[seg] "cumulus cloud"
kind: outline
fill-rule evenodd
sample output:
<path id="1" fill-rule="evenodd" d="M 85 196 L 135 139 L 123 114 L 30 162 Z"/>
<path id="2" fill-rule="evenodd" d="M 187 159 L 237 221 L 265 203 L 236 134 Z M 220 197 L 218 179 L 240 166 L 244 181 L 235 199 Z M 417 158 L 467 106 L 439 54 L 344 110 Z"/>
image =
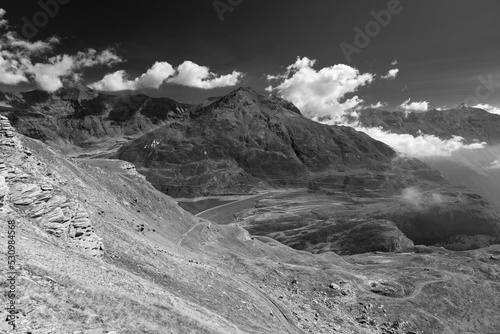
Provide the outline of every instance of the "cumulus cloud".
<path id="1" fill-rule="evenodd" d="M 190 61 L 184 61 L 177 69 L 177 75 L 168 80 L 169 82 L 186 86 L 207 89 L 222 87 L 233 86 L 237 84 L 242 73 L 234 71 L 230 74 L 218 77 L 210 71 L 208 67 L 198 65 Z"/>
<path id="2" fill-rule="evenodd" d="M 6 43 L 11 47 L 23 49 L 29 53 L 41 53 L 46 52 L 52 50 L 54 46 L 60 42 L 59 38 L 55 36 L 51 37 L 44 41 L 40 41 L 30 42 L 26 40 L 20 39 L 15 32 L 8 31 L 5 35 Z"/>
<path id="3" fill-rule="evenodd" d="M 46 91 L 51 92 L 63 87 L 63 80 L 79 79 L 78 71 L 84 68 L 100 65 L 112 66 L 122 60 L 109 49 L 99 53 L 95 49 L 90 49 L 85 52 L 78 52 L 77 55 L 60 55 L 49 58 L 46 63 L 38 63 L 28 66 L 27 72 L 33 76 L 38 87 Z"/>
<path id="4" fill-rule="evenodd" d="M 6 13 L 6 11 L 2 8 L 0 8 L 0 28 L 4 27 L 8 25 L 8 21 L 5 19 L 4 18 L 4 17 Z"/>
<path id="5" fill-rule="evenodd" d="M 396 134 L 385 131 L 381 128 L 368 128 L 357 126 L 353 126 L 356 130 L 364 132 L 373 138 L 382 142 L 390 146 L 398 152 L 409 156 L 418 158 L 434 156 L 451 156 L 452 153 L 460 149 L 478 149 L 486 147 L 486 142 L 478 143 L 466 144 L 463 137 L 458 136 L 454 136 L 450 139 L 444 140 L 432 135 L 421 134 L 415 137 L 415 136 L 408 134 Z"/>
<path id="6" fill-rule="evenodd" d="M 69 55 L 65 54 L 50 57 L 46 60 L 42 62 L 35 62 L 33 58 L 40 59 L 47 57 L 47 53 L 53 51 L 53 47 L 60 42 L 57 37 L 51 37 L 44 41 L 27 41 L 18 36 L 15 32 L 7 31 L 0 36 L 0 83 L 8 85 L 16 85 L 20 83 L 29 83 L 34 82 L 41 89 L 50 92 L 57 90 L 63 86 L 63 81 L 71 81 L 78 80 L 80 76 L 79 72 L 85 68 L 100 65 L 112 66 L 117 63 L 123 60 L 115 54 L 113 50 L 106 50 L 99 52 L 93 49 L 89 49 L 84 52 L 79 52 L 75 55 Z M 5 15 L 5 10 L 0 10 L 0 19 Z M 5 28 L 8 24 L 0 24 L 0 28 Z"/>
<path id="7" fill-rule="evenodd" d="M 345 99 L 347 94 L 356 92 L 359 87 L 366 85 L 372 82 L 374 78 L 374 74 L 366 73 L 362 74 L 356 69 L 347 65 L 340 64 L 318 70 L 313 68 L 317 61 L 304 57 L 302 58 L 298 57 L 296 62 L 288 66 L 284 72 L 276 75 L 268 75 L 267 78 L 272 83 L 266 90 L 270 92 L 276 92 L 282 97 L 294 103 L 303 113 L 306 116 L 316 120 L 326 118 L 333 120 L 339 120 L 345 111 L 353 109 L 359 108 L 364 101 L 357 96 Z"/>
<path id="8" fill-rule="evenodd" d="M 488 104 L 479 104 L 475 106 L 472 108 L 477 108 L 482 109 L 490 113 L 500 115 L 500 108 L 495 107 Z"/>
<path id="9" fill-rule="evenodd" d="M 382 76 L 381 78 L 387 80 L 391 80 L 395 79 L 399 72 L 399 69 L 390 69 L 387 74 Z"/>
<path id="10" fill-rule="evenodd" d="M 152 67 L 143 74 L 133 80 L 128 80 L 128 75 L 124 70 L 120 70 L 113 73 L 107 74 L 101 80 L 88 86 L 94 89 L 104 91 L 138 90 L 141 89 L 157 89 L 168 78 L 175 74 L 175 71 L 169 63 L 165 62 L 156 62 Z"/>
<path id="11" fill-rule="evenodd" d="M 202 66 L 190 61 L 185 61 L 175 69 L 172 65 L 167 62 L 156 62 L 153 66 L 140 76 L 132 80 L 128 79 L 128 74 L 123 70 L 117 71 L 113 73 L 107 74 L 99 81 L 88 86 L 94 89 L 104 91 L 136 90 L 147 89 L 158 89 L 164 82 L 203 89 L 232 86 L 236 85 L 243 73 L 235 71 L 228 75 L 218 76 L 210 71 L 208 67 Z"/>
<path id="12" fill-rule="evenodd" d="M 413 102 L 411 102 L 411 99 L 404 101 L 400 106 L 403 110 L 408 111 L 421 111 L 419 112 L 427 111 L 429 108 L 429 102 L 425 101 Z"/>
<path id="13" fill-rule="evenodd" d="M 387 106 L 388 104 L 389 103 L 378 101 L 380 102 L 378 102 L 374 104 L 369 105 L 368 108 L 377 109 L 383 108 Z"/>
<path id="14" fill-rule="evenodd" d="M 390 64 L 393 66 L 394 66 L 398 65 L 398 61 L 396 60 L 395 60 Z"/>

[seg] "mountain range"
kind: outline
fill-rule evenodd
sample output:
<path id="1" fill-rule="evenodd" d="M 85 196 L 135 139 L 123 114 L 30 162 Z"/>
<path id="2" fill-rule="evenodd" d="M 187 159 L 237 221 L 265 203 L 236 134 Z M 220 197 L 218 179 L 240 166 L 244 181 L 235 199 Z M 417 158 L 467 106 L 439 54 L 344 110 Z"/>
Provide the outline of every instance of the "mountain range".
<path id="1" fill-rule="evenodd" d="M 19 327 L 44 332 L 124 333 L 164 333 L 165 328 L 174 333 L 298 333 L 303 332 L 382 333 L 456 333 L 464 328 L 485 333 L 498 331 L 497 313 L 499 289 L 500 215 L 485 196 L 449 179 L 429 162 L 401 156 L 390 147 L 349 127 L 324 125 L 305 118 L 292 103 L 277 97 L 262 96 L 250 88 L 240 88 L 228 94 L 196 105 L 142 95 L 105 95 L 81 86 L 49 92 L 0 93 L 1 137 L 0 192 L 2 221 L 17 221 L 19 292 Z M 431 134 L 445 139 L 457 134 L 472 142 L 498 143 L 498 118 L 478 109 L 461 108 L 455 111 L 436 111 L 410 115 L 370 110 L 358 117 L 364 126 L 378 126 L 396 133 Z M 199 197 L 242 196 L 232 203 L 202 212 L 196 217 L 180 208 L 172 197 Z"/>

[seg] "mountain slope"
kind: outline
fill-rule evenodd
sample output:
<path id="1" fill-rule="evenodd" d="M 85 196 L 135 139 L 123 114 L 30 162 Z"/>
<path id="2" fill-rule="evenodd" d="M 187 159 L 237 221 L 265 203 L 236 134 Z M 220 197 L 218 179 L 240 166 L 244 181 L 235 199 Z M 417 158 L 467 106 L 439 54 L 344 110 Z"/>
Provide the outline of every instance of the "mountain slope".
<path id="1" fill-rule="evenodd" d="M 390 132 L 418 136 L 422 134 L 434 135 L 444 140 L 456 135 L 464 138 L 465 142 L 472 143 L 478 140 L 487 144 L 485 147 L 471 150 L 462 149 L 454 152 L 449 156 L 432 156 L 420 158 L 435 169 L 440 171 L 451 183 L 469 188 L 491 202 L 497 210 L 500 210 L 500 182 L 499 175 L 500 169 L 498 165 L 500 148 L 500 115 L 491 114 L 483 110 L 463 105 L 459 108 L 448 110 L 433 110 L 422 113 L 412 113 L 392 112 L 377 110 L 365 110 L 359 112 L 359 123 L 365 127 L 379 126 Z"/>
<path id="2" fill-rule="evenodd" d="M 201 105 L 192 111 L 187 119 L 164 126 L 122 147 L 115 157 L 133 163 L 144 176 L 158 189 L 172 196 L 179 197 L 242 193 L 283 187 L 290 189 L 277 202 L 245 213 L 239 219 L 234 219 L 233 213 L 219 221 L 237 222 L 254 235 L 268 236 L 297 249 L 318 252 L 334 251 L 343 255 L 378 250 L 402 250 L 415 242 L 430 245 L 438 244 L 458 250 L 486 246 L 500 242 L 500 215 L 485 201 L 465 189 L 451 186 L 437 173 L 420 161 L 400 158 L 386 145 L 350 128 L 324 125 L 303 117 L 298 109 L 288 102 L 275 97 L 264 97 L 248 88 L 240 88 L 226 96 Z M 360 226 L 364 226 L 367 231 L 375 231 L 371 238 L 380 242 L 357 242 Z M 402 194 L 407 189 L 415 189 L 417 199 L 405 198 Z M 413 201 L 425 201 L 426 196 L 431 196 L 431 205 L 413 205 Z M 307 187 L 309 192 L 294 189 Z M 216 209 L 214 217 L 222 218 Z M 439 199 L 433 204 L 432 196 Z"/>
<path id="3" fill-rule="evenodd" d="M 412 112 L 408 113 L 402 112 L 392 112 L 374 109 L 362 110 L 358 112 L 359 116 L 357 120 L 361 126 L 368 127 L 380 127 L 387 131 L 400 134 L 410 134 L 417 137 L 420 133 L 434 135 L 442 139 L 449 139 L 455 136 L 460 136 L 470 143 L 475 141 L 486 142 L 491 145 L 500 143 L 500 115 L 492 114 L 481 109 L 468 107 L 464 105 L 458 108 L 446 110 L 432 110 L 425 112 Z"/>
<path id="4" fill-rule="evenodd" d="M 1 93 L 0 100 L 5 107 L 0 107 L 0 112 L 9 118 L 14 127 L 26 136 L 41 140 L 70 153 L 81 153 L 82 150 L 101 155 L 132 138 L 136 138 L 171 121 L 185 118 L 185 112 L 190 106 L 165 98 L 151 98 L 145 95 L 116 96 L 100 94 L 86 87 L 79 86 L 71 88 L 63 88 L 51 94 L 38 90 L 22 93 Z"/>
<path id="5" fill-rule="evenodd" d="M 156 190 L 129 166 L 117 160 L 69 159 L 38 141 L 18 135 L 3 119 L 0 123 L 0 156 L 2 168 L 0 188 L 0 244 L 7 245 L 6 221 L 15 221 L 16 281 L 16 306 L 19 311 L 13 312 L 18 332 L 66 334 L 71 333 L 232 333 L 398 333 L 457 333 L 466 328 L 471 332 L 498 333 L 500 251 L 498 247 L 459 253 L 428 247 L 415 247 L 413 253 L 391 254 L 365 254 L 352 257 L 340 257 L 331 252 L 319 255 L 297 251 L 265 237 L 254 238 L 237 226 L 223 226 L 196 218 L 179 208 L 172 199 Z M 52 233 L 43 225 L 44 219 L 33 218 L 31 208 L 34 203 L 26 204 L 34 193 L 40 208 L 48 208 L 50 203 L 63 205 L 51 198 L 65 197 L 78 202 L 102 247 L 97 253 L 73 243 L 69 235 Z M 51 196 L 38 197 L 38 192 L 24 192 L 19 202 L 17 187 L 29 183 Z M 1 321 L 0 333 L 13 333 L 7 322 Z M 53 221 L 64 228 L 74 225 L 70 219 Z M 67 210 L 79 216 L 82 211 L 70 205 Z M 4 278 L 0 283 L 6 292 L 11 283 Z M 7 247 L 0 247 L 0 256 L 7 259 Z M 2 310 L 0 317 L 5 320 L 8 314 Z M 7 304 L 6 295 L 2 294 L 2 303 Z M 46 219 L 54 216 L 43 214 Z"/>
<path id="6" fill-rule="evenodd" d="M 116 157 L 134 163 L 150 181 L 168 194 L 179 197 L 218 193 L 243 192 L 260 181 L 278 184 L 307 185 L 306 181 L 326 172 L 353 169 L 384 170 L 395 154 L 389 147 L 348 127 L 331 127 L 314 122 L 302 116 L 292 104 L 279 98 L 270 98 L 259 95 L 249 88 L 241 88 L 225 96 L 194 110 L 186 121 L 173 122 L 142 137 L 120 149 Z"/>
<path id="7" fill-rule="evenodd" d="M 290 190 L 286 200 L 296 204 L 296 215 L 292 217 L 280 214 L 280 205 L 243 214 L 240 224 L 253 234 L 268 236 L 295 248 L 315 252 L 334 251 L 345 255 L 378 250 L 395 251 L 408 248 L 411 242 L 442 245 L 454 249 L 467 249 L 496 243 L 499 235 L 500 217 L 485 201 L 466 190 L 450 186 L 438 173 L 419 161 L 399 158 L 388 146 L 350 128 L 323 125 L 305 118 L 293 104 L 275 97 L 264 97 L 249 88 L 240 88 L 223 97 L 211 99 L 195 107 L 186 106 L 164 98 L 152 98 L 144 96 L 106 96 L 80 86 L 50 94 L 37 91 L 19 94 L 4 94 L 3 98 L 12 106 L 3 108 L 17 129 L 27 135 L 38 137 L 74 156 L 109 156 L 117 150 L 116 158 L 132 162 L 154 187 L 171 196 L 179 197 L 209 195 L 246 194 L 278 188 Z M 415 206 L 401 195 L 406 189 L 416 189 L 420 197 L 431 196 L 446 200 L 437 205 Z M 359 231 L 369 231 L 374 242 L 358 242 Z M 306 197 L 317 196 L 325 208 Z M 222 221 L 237 222 L 232 213 Z M 318 216 L 310 215 L 311 210 L 323 212 Z M 300 229 L 294 223 L 298 218 L 302 221 Z M 309 188 L 305 197 L 303 190 L 294 188 Z M 268 211 L 278 210 L 275 216 Z M 333 203 L 336 210 L 329 208 Z"/>

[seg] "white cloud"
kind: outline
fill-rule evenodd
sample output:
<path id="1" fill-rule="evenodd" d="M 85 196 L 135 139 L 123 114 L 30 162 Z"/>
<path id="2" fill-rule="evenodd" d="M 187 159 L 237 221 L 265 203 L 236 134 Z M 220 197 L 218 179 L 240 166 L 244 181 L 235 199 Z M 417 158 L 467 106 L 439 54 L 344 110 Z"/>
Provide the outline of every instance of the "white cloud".
<path id="1" fill-rule="evenodd" d="M 488 112 L 493 114 L 497 114 L 500 115 L 500 108 L 495 107 L 488 104 L 479 104 L 475 106 L 472 108 L 477 108 L 482 109 Z"/>
<path id="2" fill-rule="evenodd" d="M 344 101 L 346 94 L 356 92 L 359 87 L 366 85 L 373 81 L 375 75 L 368 73 L 361 74 L 358 70 L 347 65 L 341 64 L 323 68 L 317 71 L 313 67 L 317 61 L 306 57 L 302 58 L 299 57 L 295 63 L 287 67 L 284 73 L 276 75 L 267 75 L 268 81 L 276 81 L 276 86 L 271 85 L 265 90 L 277 92 L 282 97 L 292 102 L 302 111 L 304 115 L 313 119 L 326 118 L 333 120 L 339 120 L 344 112 L 351 109 L 360 107 L 363 100 L 356 95 Z"/>
<path id="3" fill-rule="evenodd" d="M 410 99 L 409 99 L 405 101 L 399 106 L 403 109 L 407 111 L 427 111 L 429 108 L 429 102 L 425 101 L 414 102 L 410 102 Z"/>
<path id="4" fill-rule="evenodd" d="M 391 64 L 392 66 L 396 66 L 398 63 L 397 59 L 396 61 L 395 59 Z"/>
<path id="5" fill-rule="evenodd" d="M 89 85 L 88 86 L 93 89 L 103 91 L 112 91 L 129 90 L 134 89 L 134 81 L 127 80 L 127 75 L 124 70 L 120 70 L 112 73 L 107 74 L 99 81 Z"/>
<path id="6" fill-rule="evenodd" d="M 433 156 L 449 156 L 454 152 L 460 149 L 477 149 L 484 148 L 486 143 L 482 143 L 464 144 L 464 137 L 456 136 L 448 140 L 444 140 L 432 135 L 421 134 L 415 137 L 409 134 L 398 134 L 387 132 L 380 128 L 366 128 L 357 126 L 353 126 L 356 130 L 364 132 L 373 138 L 382 142 L 388 145 L 398 152 L 413 157 L 419 158 Z"/>
<path id="7" fill-rule="evenodd" d="M 389 103 L 378 101 L 380 102 L 374 103 L 376 104 L 372 104 L 367 108 L 378 109 L 383 108 L 387 106 L 388 104 Z"/>
<path id="8" fill-rule="evenodd" d="M 8 25 L 8 21 L 7 20 L 3 18 L 5 16 L 6 12 L 3 8 L 0 8 L 0 28 L 4 27 Z"/>
<path id="9" fill-rule="evenodd" d="M 18 37 L 16 33 L 12 32 L 6 32 L 5 36 L 7 44 L 11 47 L 23 49 L 29 53 L 40 53 L 47 52 L 52 50 L 54 46 L 60 42 L 59 38 L 54 36 L 49 38 L 45 41 L 40 41 L 30 42 L 22 39 Z"/>
<path id="10" fill-rule="evenodd" d="M 127 73 L 123 70 L 118 71 L 106 75 L 99 81 L 88 86 L 94 89 L 104 91 L 136 90 L 145 89 L 158 89 L 164 82 L 204 89 L 208 89 L 220 87 L 224 87 L 236 85 L 243 74 L 234 70 L 232 74 L 217 77 L 214 73 L 210 72 L 208 67 L 198 65 L 190 61 L 185 61 L 175 69 L 167 62 L 157 62 L 143 74 L 133 80 L 129 80 Z"/>
<path id="11" fill-rule="evenodd" d="M 37 63 L 33 65 L 28 64 L 26 72 L 32 75 L 36 84 L 40 89 L 51 92 L 63 87 L 63 80 L 79 80 L 78 71 L 84 68 L 100 65 L 111 66 L 122 60 L 110 50 L 106 50 L 100 53 L 93 49 L 84 52 L 78 52 L 77 55 L 60 55 L 49 58 L 46 63 Z"/>
<path id="12" fill-rule="evenodd" d="M 33 55 L 39 59 L 46 56 L 60 40 L 56 37 L 51 37 L 44 41 L 35 41 L 31 42 L 21 38 L 14 32 L 9 31 L 1 35 L 0 40 L 0 83 L 8 85 L 16 85 L 20 83 L 29 83 L 34 81 L 40 89 L 51 92 L 63 87 L 63 81 L 79 80 L 80 74 L 79 72 L 85 68 L 100 65 L 111 66 L 123 60 L 111 50 L 105 50 L 99 53 L 95 49 L 90 49 L 84 52 L 79 52 L 75 55 L 66 55 L 66 54 L 49 57 L 45 62 L 33 62 Z M 5 15 L 5 10 L 0 10 L 0 19 Z"/>
<path id="13" fill-rule="evenodd" d="M 99 53 L 94 49 L 89 49 L 85 52 L 78 52 L 75 58 L 76 64 L 80 67 L 91 67 L 99 65 L 113 66 L 119 63 L 123 62 L 123 59 L 114 53 L 114 51 L 110 49 L 106 49 Z"/>
<path id="14" fill-rule="evenodd" d="M 387 74 L 382 76 L 381 78 L 387 80 L 391 80 L 395 79 L 399 72 L 399 69 L 390 69 Z"/>
<path id="15" fill-rule="evenodd" d="M 495 160 L 489 164 L 483 167 L 483 169 L 487 170 L 500 169 L 500 159 L 497 159 Z"/>
<path id="16" fill-rule="evenodd" d="M 189 61 L 184 61 L 177 69 L 177 75 L 169 79 L 168 82 L 182 85 L 190 87 L 194 87 L 204 89 L 209 89 L 221 87 L 233 86 L 237 84 L 242 73 L 234 71 L 230 74 L 218 77 L 210 71 L 208 67 L 197 65 L 196 63 Z"/>
<path id="17" fill-rule="evenodd" d="M 133 80 L 128 80 L 128 75 L 124 70 L 120 70 L 113 73 L 107 74 L 99 81 L 88 86 L 94 89 L 104 91 L 138 90 L 141 89 L 157 89 L 166 79 L 175 74 L 175 71 L 171 65 L 166 62 L 156 62 L 147 72 Z"/>

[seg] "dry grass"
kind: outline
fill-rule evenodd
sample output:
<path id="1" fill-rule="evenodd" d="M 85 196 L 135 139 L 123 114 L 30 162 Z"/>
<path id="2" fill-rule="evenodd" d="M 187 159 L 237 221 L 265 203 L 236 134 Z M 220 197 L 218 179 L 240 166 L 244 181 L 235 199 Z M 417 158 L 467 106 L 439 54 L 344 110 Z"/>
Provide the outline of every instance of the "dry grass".
<path id="1" fill-rule="evenodd" d="M 191 333 L 210 333 L 210 331 L 197 322 L 179 314 L 168 304 L 156 298 L 152 297 L 150 302 L 144 302 L 122 294 L 112 293 L 102 288 L 86 287 L 66 276 L 40 266 L 26 265 L 22 270 L 17 289 L 19 293 L 19 308 L 25 313 L 29 313 L 18 322 L 20 328 L 24 330 L 38 330 L 55 329 L 51 333 L 71 333 L 78 330 L 95 329 L 102 329 L 106 331 L 114 330 L 120 333 L 183 333 L 183 329 Z"/>

